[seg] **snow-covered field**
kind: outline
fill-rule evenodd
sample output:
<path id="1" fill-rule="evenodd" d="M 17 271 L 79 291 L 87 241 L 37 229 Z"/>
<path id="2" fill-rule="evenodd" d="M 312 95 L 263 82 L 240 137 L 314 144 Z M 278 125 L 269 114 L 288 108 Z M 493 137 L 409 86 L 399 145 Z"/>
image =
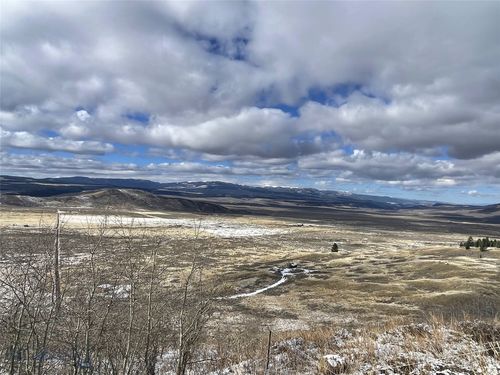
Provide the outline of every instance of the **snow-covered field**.
<path id="1" fill-rule="evenodd" d="M 220 237 L 248 237 L 273 235 L 285 233 L 286 229 L 274 228 L 269 228 L 264 226 L 239 222 L 235 220 L 219 219 L 206 219 L 200 220 L 185 218 L 136 217 L 122 216 L 88 215 L 68 214 L 63 214 L 61 218 L 64 225 L 77 226 L 88 226 L 105 224 L 111 226 L 161 227 L 174 227 L 195 228 L 199 227 L 201 231 L 207 233 Z"/>

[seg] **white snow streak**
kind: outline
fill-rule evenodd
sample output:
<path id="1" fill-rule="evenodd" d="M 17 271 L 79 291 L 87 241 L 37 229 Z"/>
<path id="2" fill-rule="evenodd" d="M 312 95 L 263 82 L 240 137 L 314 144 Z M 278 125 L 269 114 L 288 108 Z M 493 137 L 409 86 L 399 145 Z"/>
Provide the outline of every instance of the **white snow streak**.
<path id="1" fill-rule="evenodd" d="M 299 274 L 307 274 L 312 272 L 311 270 L 303 269 L 296 269 L 286 268 L 282 270 L 281 269 L 280 274 L 282 275 L 281 279 L 274 283 L 268 286 L 249 293 L 243 293 L 230 296 L 226 297 L 223 297 L 223 299 L 233 299 L 254 296 L 276 287 L 286 282 L 289 276 L 293 276 Z"/>
<path id="2" fill-rule="evenodd" d="M 64 214 L 62 219 L 65 224 L 82 225 L 97 225 L 105 222 L 111 226 L 126 226 L 149 227 L 183 227 L 192 228 L 200 226 L 201 231 L 215 235 L 215 236 L 228 238 L 233 237 L 250 237 L 280 234 L 286 232 L 285 230 L 273 228 L 267 228 L 261 225 L 249 224 L 223 220 L 204 219 L 200 222 L 195 219 L 177 219 L 171 218 L 149 217 L 108 216 L 100 215 L 84 215 Z"/>

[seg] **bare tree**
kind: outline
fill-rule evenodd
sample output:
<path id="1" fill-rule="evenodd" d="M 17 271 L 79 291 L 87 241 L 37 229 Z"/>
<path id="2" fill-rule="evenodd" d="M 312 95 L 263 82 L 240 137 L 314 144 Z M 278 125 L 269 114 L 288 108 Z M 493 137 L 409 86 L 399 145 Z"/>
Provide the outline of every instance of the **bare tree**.
<path id="1" fill-rule="evenodd" d="M 201 272 L 195 255 L 193 259 L 191 268 L 188 276 L 184 284 L 181 307 L 179 313 L 179 331 L 178 354 L 178 359 L 176 375 L 184 375 L 188 365 L 199 342 L 204 328 L 210 316 L 212 305 L 212 299 L 203 295 L 202 283 L 193 280 L 198 272 Z"/>
<path id="2" fill-rule="evenodd" d="M 154 375 L 156 366 L 156 359 L 158 355 L 158 349 L 156 341 L 152 334 L 153 316 L 153 298 L 155 283 L 157 260 L 157 247 L 153 246 L 151 252 L 151 256 L 152 262 L 149 281 L 149 288 L 147 298 L 147 317 L 146 338 L 144 359 L 147 375 Z"/>
<path id="3" fill-rule="evenodd" d="M 59 311 L 61 306 L 61 293 L 60 270 L 60 232 L 61 228 L 60 224 L 60 211 L 58 210 L 56 214 L 55 237 L 54 247 L 53 266 L 53 301 L 55 305 L 56 315 Z"/>
<path id="4" fill-rule="evenodd" d="M 176 371 L 176 375 L 184 375 L 197 347 L 200 342 L 203 332 L 213 310 L 213 297 L 214 289 L 210 289 L 206 287 L 202 274 L 203 270 L 202 254 L 202 249 L 200 245 L 200 241 L 201 221 L 195 227 L 195 231 L 193 247 L 193 255 L 189 272 L 183 284 L 181 302 L 178 325 L 178 355 Z"/>
<path id="5" fill-rule="evenodd" d="M 61 242 L 62 214 L 56 216 L 55 239 L 51 228 L 40 228 L 38 234 L 19 232 L 20 241 L 16 250 L 8 260 L 2 253 L 3 266 L 0 270 L 0 372 L 19 375 L 30 374 L 38 375 L 55 373 L 79 375 L 104 374 L 155 374 L 166 362 L 159 363 L 160 356 L 173 349 L 178 353 L 178 358 L 171 358 L 168 365 L 178 369 L 178 374 L 183 374 L 196 358 L 196 351 L 204 336 L 204 329 L 212 311 L 211 289 L 202 275 L 203 265 L 198 234 L 187 245 L 193 252 L 187 277 L 180 287 L 167 281 L 168 264 L 160 254 L 169 245 L 161 230 L 143 228 L 135 223 L 113 222 L 106 219 L 99 223 L 89 223 L 86 231 L 81 228 L 69 228 L 64 231 L 64 250 Z M 61 270 L 61 249 L 65 254 L 64 270 Z"/>

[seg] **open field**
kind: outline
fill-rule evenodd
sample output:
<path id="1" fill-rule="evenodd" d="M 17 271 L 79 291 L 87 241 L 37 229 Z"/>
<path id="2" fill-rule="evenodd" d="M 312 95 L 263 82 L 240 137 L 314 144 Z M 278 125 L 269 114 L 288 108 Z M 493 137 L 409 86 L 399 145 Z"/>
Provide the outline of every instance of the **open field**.
<path id="1" fill-rule="evenodd" d="M 263 324 L 280 329 L 303 327 L 335 321 L 378 319 L 384 316 L 405 316 L 418 317 L 430 312 L 459 313 L 494 316 L 500 304 L 500 254 L 495 248 L 487 252 L 480 259 L 478 249 L 467 250 L 458 247 L 458 243 L 465 240 L 464 234 L 402 230 L 398 231 L 356 227 L 339 223 L 305 223 L 299 220 L 251 216 L 209 216 L 147 212 L 116 213 L 108 216 L 82 212 L 62 215 L 62 264 L 73 264 L 80 254 L 75 238 L 105 220 L 109 227 L 133 227 L 142 234 L 161 235 L 164 242 L 158 252 L 172 270 L 168 278 L 177 279 L 179 270 L 188 265 L 183 253 L 188 252 L 194 237 L 195 227 L 200 226 L 201 231 L 197 240 L 203 250 L 206 275 L 214 275 L 231 293 L 248 292 L 274 282 L 278 279 L 271 269 L 293 262 L 313 271 L 309 274 L 290 278 L 283 285 L 251 298 L 224 303 L 224 311 L 231 316 L 231 321 L 244 321 L 245 316 L 259 317 Z M 13 239 L 29 236 L 40 223 L 49 225 L 53 223 L 55 213 L 20 210 L 5 211 L 1 213 L 3 251 L 15 252 L 18 241 Z M 340 250 L 337 254 L 329 251 L 333 242 L 339 243 Z"/>
<path id="2" fill-rule="evenodd" d="M 80 209 L 61 213 L 61 276 L 63 283 L 78 280 L 89 261 L 89 244 L 97 237 L 102 238 L 96 260 L 104 265 L 99 276 L 99 288 L 115 290 L 117 298 L 128 299 L 131 285 L 126 276 L 117 281 L 113 268 L 132 255 L 147 264 L 153 247 L 157 252 L 158 268 L 163 270 L 156 276 L 159 283 L 172 288 L 180 288 L 191 266 L 194 253 L 198 257 L 206 285 L 216 285 L 213 314 L 207 323 L 212 341 L 216 331 L 220 335 L 243 335 L 260 348 L 267 330 L 284 339 L 293 335 L 342 329 L 358 330 L 396 321 L 410 324 L 427 321 L 431 316 L 439 316 L 446 321 L 465 319 L 496 320 L 500 304 L 500 252 L 494 248 L 480 254 L 479 249 L 465 250 L 457 245 L 467 238 L 461 223 L 455 233 L 453 225 L 440 233 L 431 224 L 433 217 L 417 218 L 432 229 L 425 231 L 420 224 L 416 230 L 404 224 L 405 214 L 398 214 L 401 230 L 395 230 L 393 225 L 383 228 L 384 219 L 396 223 L 394 213 L 389 219 L 369 213 L 374 225 L 361 226 L 351 220 L 345 223 L 334 219 L 322 219 L 239 215 L 203 215 L 146 211 L 105 211 Z M 29 253 L 41 256 L 52 248 L 55 211 L 47 209 L 5 209 L 1 210 L 2 254 L 5 270 L 17 259 Z M 469 233 L 475 237 L 490 234 L 496 230 L 491 224 L 472 224 L 475 231 Z M 330 248 L 335 241 L 339 246 L 339 252 L 332 253 Z M 292 273 L 288 267 L 297 267 L 301 272 Z M 438 228 L 444 224 L 439 219 Z"/>

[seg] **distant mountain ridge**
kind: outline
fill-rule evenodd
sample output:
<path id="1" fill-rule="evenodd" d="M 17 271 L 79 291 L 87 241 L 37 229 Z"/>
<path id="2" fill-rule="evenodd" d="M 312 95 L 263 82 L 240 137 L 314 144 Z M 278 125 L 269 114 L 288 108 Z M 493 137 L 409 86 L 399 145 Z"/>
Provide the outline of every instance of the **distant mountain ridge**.
<path id="1" fill-rule="evenodd" d="M 137 189 L 160 195 L 171 195 L 189 198 L 214 197 L 253 198 L 299 201 L 306 205 L 344 205 L 358 207 L 389 209 L 405 207 L 412 207 L 432 204 L 429 202 L 374 196 L 353 194 L 334 191 L 325 191 L 309 188 L 267 187 L 260 187 L 241 185 L 217 181 L 201 182 L 189 182 L 161 183 L 147 180 L 129 179 L 95 178 L 83 177 L 43 178 L 39 179 L 26 177 L 12 176 L 0 176 L 0 193 L 8 195 L 26 195 L 34 197 L 47 197 L 65 194 L 71 194 L 100 189 Z"/>
<path id="2" fill-rule="evenodd" d="M 77 193 L 82 191 L 109 188 L 116 188 L 137 189 L 150 191 L 160 188 L 162 184 L 148 180 L 130 179 L 92 178 L 79 176 L 73 177 L 51 178 L 43 178 L 39 179 L 30 177 L 10 176 L 2 175 L 0 178 L 0 192 L 4 194 L 15 194 L 35 196 L 50 196 L 69 193 Z"/>
<path id="3" fill-rule="evenodd" d="M 254 198 L 287 201 L 295 201 L 307 206 L 346 206 L 367 208 L 390 209 L 428 207 L 438 203 L 434 202 L 387 197 L 356 194 L 334 191 L 328 191 L 309 188 L 267 187 L 261 187 L 242 185 L 217 181 L 201 182 L 185 182 L 161 183 L 147 180 L 133 179 L 94 178 L 78 176 L 74 177 L 50 178 L 36 178 L 0 175 L 0 191 L 2 195 L 25 195 L 33 197 L 49 197 L 66 194 L 73 194 L 103 189 L 132 189 L 141 190 L 159 196 L 164 195 L 188 198 L 219 198 L 223 197 L 240 198 Z M 482 208 L 488 211 L 488 206 Z"/>

